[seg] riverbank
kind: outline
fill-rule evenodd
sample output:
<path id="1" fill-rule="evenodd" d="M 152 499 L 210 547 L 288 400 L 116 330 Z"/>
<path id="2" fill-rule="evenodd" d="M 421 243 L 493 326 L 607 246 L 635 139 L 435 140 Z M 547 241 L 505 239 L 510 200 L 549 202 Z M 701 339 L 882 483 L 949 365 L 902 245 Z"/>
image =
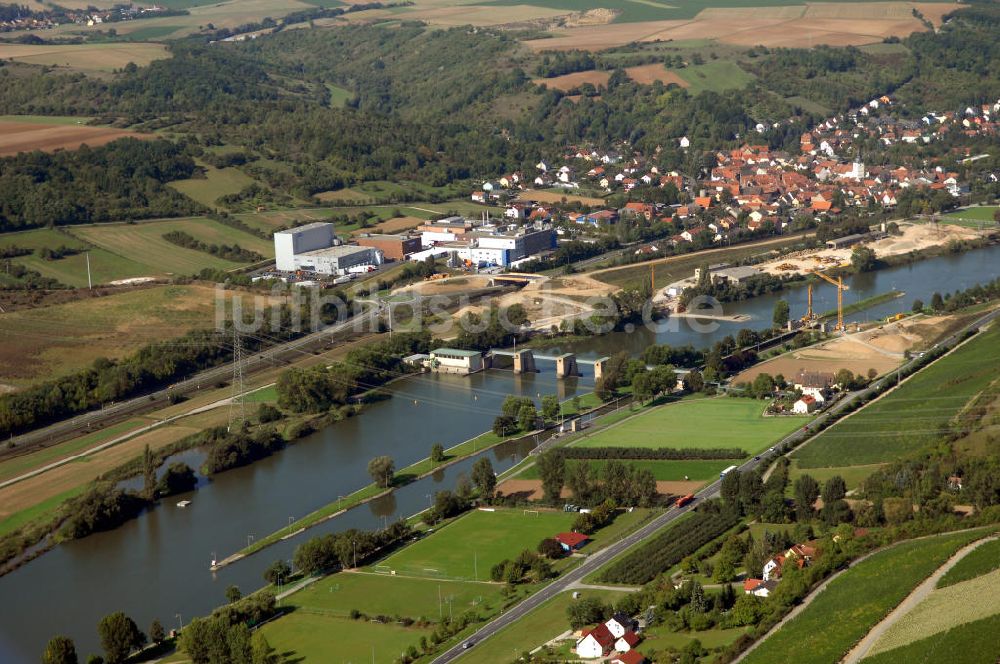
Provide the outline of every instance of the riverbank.
<path id="1" fill-rule="evenodd" d="M 445 459 L 436 463 L 428 457 L 397 471 L 389 488 L 380 487 L 373 483 L 326 505 L 281 529 L 273 532 L 211 566 L 214 571 L 260 551 L 278 542 L 290 539 L 313 527 L 337 517 L 356 507 L 390 494 L 394 491 L 477 454 L 506 443 L 514 443 L 546 433 L 550 435 L 559 425 L 552 423 L 545 427 L 517 437 L 501 437 L 489 431 L 445 450 Z M 588 410 L 577 411 L 571 400 L 561 403 L 563 417 L 587 416 L 601 409 L 601 403 L 592 392 L 579 396 L 580 406 Z"/>
<path id="2" fill-rule="evenodd" d="M 894 290 L 882 294 L 871 297 L 843 307 L 843 315 L 847 316 L 865 310 L 901 297 L 905 295 L 904 291 Z M 818 315 L 820 320 L 832 319 L 838 317 L 838 310 L 835 308 Z"/>

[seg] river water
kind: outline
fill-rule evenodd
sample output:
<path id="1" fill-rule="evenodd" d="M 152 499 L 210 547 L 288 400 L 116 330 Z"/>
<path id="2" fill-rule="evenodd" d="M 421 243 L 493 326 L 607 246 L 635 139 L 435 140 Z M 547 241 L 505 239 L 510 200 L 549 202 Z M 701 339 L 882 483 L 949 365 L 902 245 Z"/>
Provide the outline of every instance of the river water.
<path id="1" fill-rule="evenodd" d="M 459 474 L 470 472 L 471 458 L 325 523 L 213 574 L 208 568 L 213 557 L 222 558 L 275 529 L 369 483 L 366 466 L 371 457 L 388 453 L 400 468 L 427 456 L 434 442 L 451 446 L 487 430 L 507 393 L 537 397 L 556 392 L 562 400 L 592 389 L 592 375 L 569 381 L 556 381 L 550 363 L 541 361 L 539 374 L 518 376 L 501 370 L 471 376 L 423 375 L 392 383 L 393 398 L 369 406 L 363 414 L 313 434 L 264 461 L 219 475 L 189 495 L 174 497 L 118 529 L 61 545 L 0 580 L 0 662 L 37 662 L 48 638 L 61 633 L 75 639 L 81 658 L 99 650 L 95 627 L 102 616 L 123 609 L 145 630 L 155 617 L 169 629 L 224 603 L 224 589 L 233 583 L 246 592 L 263 585 L 262 571 L 277 558 L 291 559 L 293 549 L 307 537 L 351 528 L 372 529 L 427 507 L 430 493 L 454 486 Z M 906 296 L 850 316 L 849 320 L 873 319 L 909 309 L 915 297 L 929 303 L 932 292 L 951 292 L 1000 276 L 1000 246 L 851 277 L 845 305 L 891 290 L 905 290 Z M 750 315 L 751 321 L 716 323 L 711 331 L 694 330 L 687 321 L 674 321 L 658 332 L 644 328 L 565 344 L 561 347 L 591 358 L 623 350 L 638 353 L 653 342 L 703 347 L 744 327 L 768 328 L 775 300 L 787 299 L 794 318 L 805 313 L 806 288 L 725 305 L 725 312 Z M 529 450 L 502 446 L 487 452 L 498 472 L 510 467 Z M 820 285 L 814 293 L 814 309 L 821 313 L 836 307 L 835 288 Z M 187 497 L 193 502 L 188 508 L 176 508 L 175 502 Z"/>

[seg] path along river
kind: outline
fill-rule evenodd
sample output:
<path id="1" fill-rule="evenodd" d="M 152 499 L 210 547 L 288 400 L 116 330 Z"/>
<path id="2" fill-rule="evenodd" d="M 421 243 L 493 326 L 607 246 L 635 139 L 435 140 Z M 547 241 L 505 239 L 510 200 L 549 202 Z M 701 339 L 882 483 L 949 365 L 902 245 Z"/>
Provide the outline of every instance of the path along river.
<path id="1" fill-rule="evenodd" d="M 224 601 L 224 589 L 233 583 L 248 592 L 262 585 L 262 570 L 277 558 L 289 559 L 295 547 L 309 536 L 351 528 L 372 529 L 425 508 L 433 491 L 454 487 L 457 476 L 470 470 L 472 458 L 330 521 L 213 574 L 208 567 L 215 553 L 220 559 L 246 545 L 250 536 L 260 537 L 368 483 L 366 465 L 373 456 L 389 454 L 400 468 L 427 456 L 432 444 L 454 445 L 487 429 L 506 394 L 541 395 L 557 392 L 562 399 L 592 389 L 592 375 L 569 381 L 556 381 L 550 363 L 540 362 L 541 374 L 517 377 L 503 370 L 468 377 L 424 375 L 392 383 L 393 398 L 370 406 L 362 415 L 331 426 L 254 465 L 221 474 L 189 496 L 193 504 L 181 510 L 170 500 L 118 529 L 62 545 L 0 580 L 0 663 L 37 662 L 48 638 L 61 633 L 75 639 L 79 653 L 98 652 L 96 625 L 101 616 L 124 609 L 144 630 L 155 617 L 168 627 L 208 613 Z M 932 292 L 953 292 L 1000 276 L 1000 245 L 962 254 L 937 258 L 850 278 L 845 305 L 894 289 L 905 291 L 905 296 L 849 317 L 853 320 L 873 319 L 908 309 L 916 297 L 929 303 Z M 718 323 L 713 331 L 695 331 L 687 320 L 657 333 L 644 328 L 566 344 L 564 348 L 594 358 L 624 349 L 636 354 L 653 342 L 703 347 L 744 327 L 767 328 L 776 299 L 788 299 L 794 317 L 805 311 L 805 288 L 726 305 L 725 312 L 749 314 L 751 321 Z M 498 472 L 510 467 L 528 451 L 502 446 L 487 452 Z M 835 308 L 835 288 L 820 285 L 815 293 L 814 308 L 821 312 Z"/>

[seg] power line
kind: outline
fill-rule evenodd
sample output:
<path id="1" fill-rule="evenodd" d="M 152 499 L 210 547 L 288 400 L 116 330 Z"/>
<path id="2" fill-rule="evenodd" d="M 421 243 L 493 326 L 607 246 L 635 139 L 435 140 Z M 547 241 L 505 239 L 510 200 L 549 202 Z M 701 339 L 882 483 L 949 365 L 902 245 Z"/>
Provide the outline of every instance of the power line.
<path id="1" fill-rule="evenodd" d="M 242 430 L 247 420 L 245 410 L 243 362 L 244 362 L 242 344 L 237 325 L 233 325 L 233 376 L 231 388 L 232 394 L 230 401 L 228 432 L 233 433 L 235 422 L 237 430 Z"/>

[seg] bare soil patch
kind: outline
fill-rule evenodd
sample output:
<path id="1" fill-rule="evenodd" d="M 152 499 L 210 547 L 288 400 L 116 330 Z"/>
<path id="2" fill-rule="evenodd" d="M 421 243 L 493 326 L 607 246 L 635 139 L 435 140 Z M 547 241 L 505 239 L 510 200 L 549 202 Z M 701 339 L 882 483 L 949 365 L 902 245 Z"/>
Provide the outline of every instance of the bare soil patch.
<path id="1" fill-rule="evenodd" d="M 544 495 L 541 480 L 508 479 L 500 483 L 497 488 L 498 493 L 504 496 L 514 495 L 527 500 L 541 500 Z M 663 495 L 674 496 L 685 495 L 695 492 L 703 486 L 705 482 L 691 481 L 656 481 L 657 492 Z M 560 493 L 560 498 L 572 498 L 572 492 L 565 486 Z"/>
<path id="2" fill-rule="evenodd" d="M 638 84 L 651 84 L 656 81 L 660 81 L 665 85 L 673 83 L 681 87 L 689 87 L 690 84 L 674 72 L 668 70 L 660 63 L 631 67 L 625 70 L 629 77 Z"/>
<path id="3" fill-rule="evenodd" d="M 535 79 L 532 81 L 536 84 L 545 86 L 551 89 L 556 89 L 565 92 L 578 88 L 582 85 L 588 83 L 596 87 L 606 86 L 610 77 L 610 72 L 604 71 L 590 70 L 592 71 L 576 72 L 555 77 Z"/>
<path id="4" fill-rule="evenodd" d="M 18 122 L 0 122 L 0 156 L 9 156 L 36 150 L 51 152 L 62 149 L 74 150 L 85 144 L 94 147 L 101 146 L 119 138 L 130 137 L 145 139 L 154 138 L 149 134 L 141 134 L 124 130 L 101 127 L 41 124 Z"/>

